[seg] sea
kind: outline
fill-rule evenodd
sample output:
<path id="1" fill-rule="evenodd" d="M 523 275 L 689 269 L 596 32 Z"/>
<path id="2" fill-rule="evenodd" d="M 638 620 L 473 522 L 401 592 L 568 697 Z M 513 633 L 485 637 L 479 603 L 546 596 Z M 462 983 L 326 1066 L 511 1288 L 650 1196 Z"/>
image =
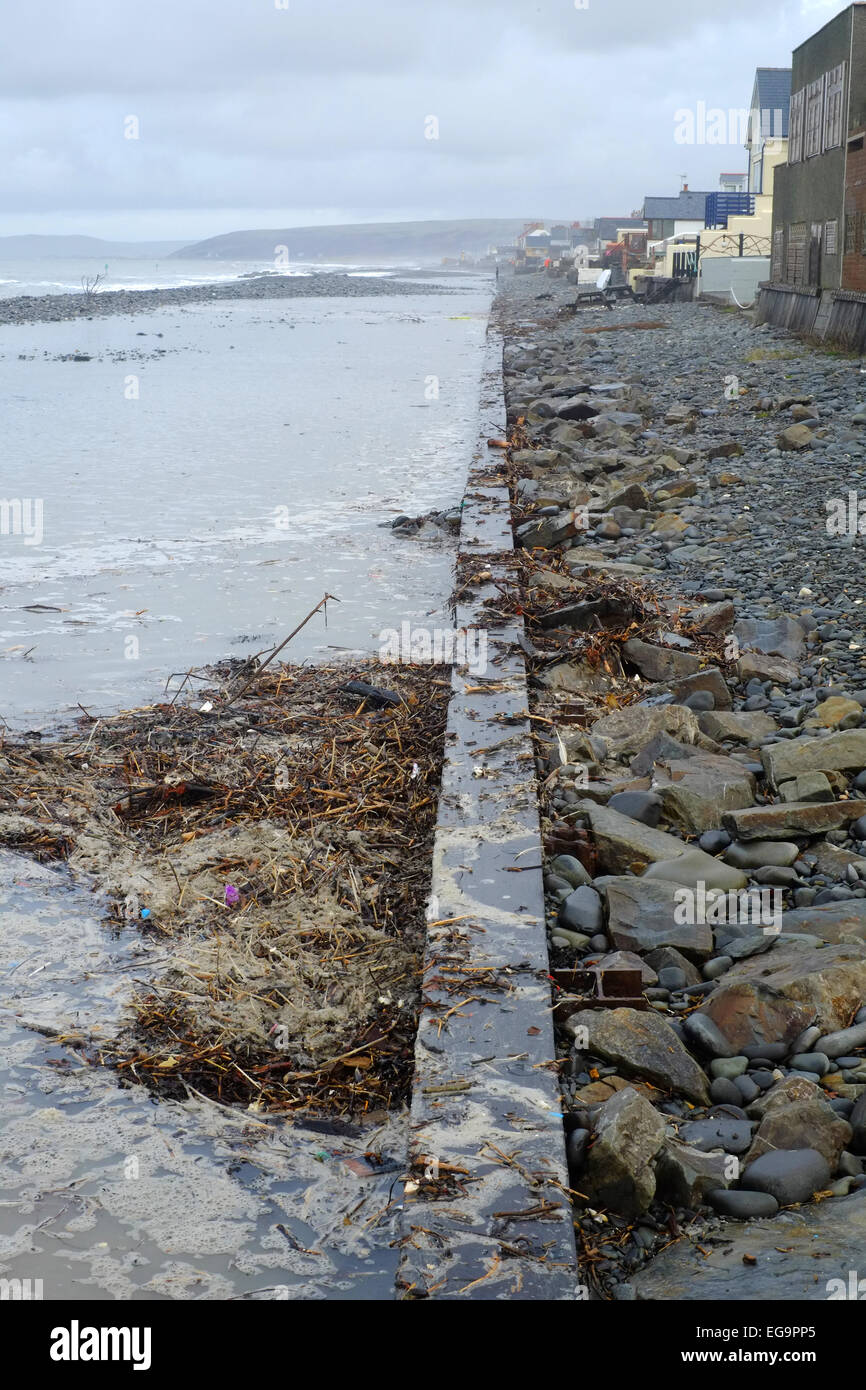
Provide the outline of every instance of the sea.
<path id="1" fill-rule="evenodd" d="M 0 298 L 11 298 L 21 295 L 38 296 L 82 292 L 82 281 L 92 281 L 99 277 L 99 291 L 145 290 L 225 283 L 253 274 L 272 274 L 275 270 L 275 261 L 231 261 L 175 258 L 151 259 L 114 258 L 82 258 L 0 260 Z M 325 273 L 347 273 L 358 278 L 404 276 L 414 271 L 423 272 L 422 266 L 372 266 L 364 264 L 312 262 L 289 258 L 287 263 L 279 268 L 279 274 L 306 276 Z"/>
<path id="2" fill-rule="evenodd" d="M 223 301 L 66 322 L 0 326 L 0 418 L 3 424 L 0 505 L 0 716 L 10 726 L 41 730 L 84 709 L 96 714 L 160 699 L 177 675 L 229 656 L 244 659 L 283 640 L 327 592 L 335 597 L 286 649 L 290 659 L 317 659 L 379 651 L 381 633 L 402 623 L 443 625 L 453 551 L 448 539 L 406 540 L 386 529 L 399 514 L 413 516 L 458 505 L 472 445 L 491 279 L 479 274 L 445 282 L 448 293 Z M 134 288 L 226 281 L 265 268 L 254 264 L 116 262 L 104 286 Z M 80 289 L 81 264 L 27 262 L 0 268 L 5 290 L 31 294 Z M 355 268 L 352 275 L 395 275 L 394 268 Z M 319 274 L 325 267 L 297 267 L 296 274 Z"/>

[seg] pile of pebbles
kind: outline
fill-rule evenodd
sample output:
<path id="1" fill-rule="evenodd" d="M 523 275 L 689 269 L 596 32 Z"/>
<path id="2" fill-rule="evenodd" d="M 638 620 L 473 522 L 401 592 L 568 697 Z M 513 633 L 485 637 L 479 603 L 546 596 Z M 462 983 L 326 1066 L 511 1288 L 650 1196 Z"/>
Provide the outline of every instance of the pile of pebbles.
<path id="1" fill-rule="evenodd" d="M 528 632 L 544 631 L 548 652 L 533 668 L 533 709 L 552 723 L 537 752 L 546 848 L 545 887 L 552 968 L 638 969 L 643 983 L 642 1008 L 596 1009 L 559 996 L 568 1159 L 583 1255 L 603 1296 L 630 1297 L 628 1278 L 678 1233 L 707 1240 L 731 1222 L 772 1218 L 784 1207 L 866 1191 L 866 589 L 851 558 L 860 534 L 839 533 L 840 499 L 856 533 L 857 481 L 864 477 L 866 394 L 858 364 L 815 350 L 746 318 L 698 305 L 653 306 L 659 328 L 628 331 L 646 312 L 629 304 L 606 316 L 557 314 L 573 296 L 560 282 L 504 281 L 495 307 L 505 338 L 505 381 L 510 423 L 522 422 L 528 447 L 511 451 L 518 473 L 516 535 L 536 566 L 527 594 Z M 604 584 L 614 579 L 627 611 L 629 586 L 657 603 L 658 624 L 636 637 L 620 600 L 607 612 Z M 616 661 L 593 665 L 591 649 L 601 628 L 616 629 Z M 550 665 L 550 637 L 559 641 L 561 661 Z"/>
<path id="2" fill-rule="evenodd" d="M 413 517 L 401 513 L 392 520 L 380 523 L 381 526 L 392 530 L 397 536 L 428 540 L 440 540 L 446 537 L 454 537 L 459 533 L 462 511 L 461 507 L 457 506 L 446 510 L 433 511 Z"/>
<path id="3" fill-rule="evenodd" d="M 215 303 L 231 300 L 264 300 L 288 298 L 398 296 L 421 294 L 447 294 L 457 292 L 445 286 L 387 278 L 353 277 L 347 274 L 316 273 L 308 276 L 292 275 L 265 275 L 255 278 L 242 278 L 224 283 L 146 290 L 101 291 L 40 296 L 22 296 L 0 300 L 0 325 L 62 321 L 147 312 L 166 306 Z"/>

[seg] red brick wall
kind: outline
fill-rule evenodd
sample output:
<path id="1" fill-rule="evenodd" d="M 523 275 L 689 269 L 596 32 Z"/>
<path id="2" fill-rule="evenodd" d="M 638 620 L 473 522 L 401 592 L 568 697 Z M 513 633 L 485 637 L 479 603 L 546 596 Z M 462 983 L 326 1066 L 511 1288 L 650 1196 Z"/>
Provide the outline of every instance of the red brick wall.
<path id="1" fill-rule="evenodd" d="M 844 253 L 842 271 L 842 288 L 866 293 L 866 141 L 863 149 L 848 152 L 845 203 L 845 216 L 843 225 L 839 230 Z M 855 220 L 853 224 L 854 244 L 853 252 L 847 249 L 847 237 L 850 223 L 848 219 L 853 216 Z"/>

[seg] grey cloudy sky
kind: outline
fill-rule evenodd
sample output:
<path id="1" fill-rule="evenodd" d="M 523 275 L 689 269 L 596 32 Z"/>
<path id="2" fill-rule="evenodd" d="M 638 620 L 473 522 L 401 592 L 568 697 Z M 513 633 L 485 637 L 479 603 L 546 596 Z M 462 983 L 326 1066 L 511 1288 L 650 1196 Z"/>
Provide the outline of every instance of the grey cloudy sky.
<path id="1" fill-rule="evenodd" d="M 788 66 L 792 48 L 846 6 L 839 0 L 726 0 L 715 6 L 672 0 L 564 0 L 286 0 L 203 0 L 19 0 L 4 7 L 0 76 L 0 234 L 78 232 L 117 238 L 198 238 L 240 228 L 447 217 L 621 214 L 639 206 L 646 194 L 676 193 L 683 172 L 693 188 L 716 188 L 719 172 L 745 168 L 741 146 L 675 143 L 677 109 L 748 107 L 755 66 Z M 432 114 L 439 121 L 439 139 L 425 139 L 425 119 Z M 139 139 L 124 138 L 129 115 L 139 122 Z"/>

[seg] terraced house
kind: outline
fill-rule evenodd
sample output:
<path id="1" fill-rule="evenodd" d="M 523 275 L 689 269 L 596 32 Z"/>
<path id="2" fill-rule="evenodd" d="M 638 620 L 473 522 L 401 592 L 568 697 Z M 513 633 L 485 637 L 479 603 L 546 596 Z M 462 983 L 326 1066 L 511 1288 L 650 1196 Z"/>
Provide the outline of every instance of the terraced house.
<path id="1" fill-rule="evenodd" d="M 776 168 L 773 189 L 771 280 L 762 287 L 758 319 L 859 348 L 866 342 L 866 36 L 866 3 L 852 3 L 793 52 L 787 162 Z"/>

